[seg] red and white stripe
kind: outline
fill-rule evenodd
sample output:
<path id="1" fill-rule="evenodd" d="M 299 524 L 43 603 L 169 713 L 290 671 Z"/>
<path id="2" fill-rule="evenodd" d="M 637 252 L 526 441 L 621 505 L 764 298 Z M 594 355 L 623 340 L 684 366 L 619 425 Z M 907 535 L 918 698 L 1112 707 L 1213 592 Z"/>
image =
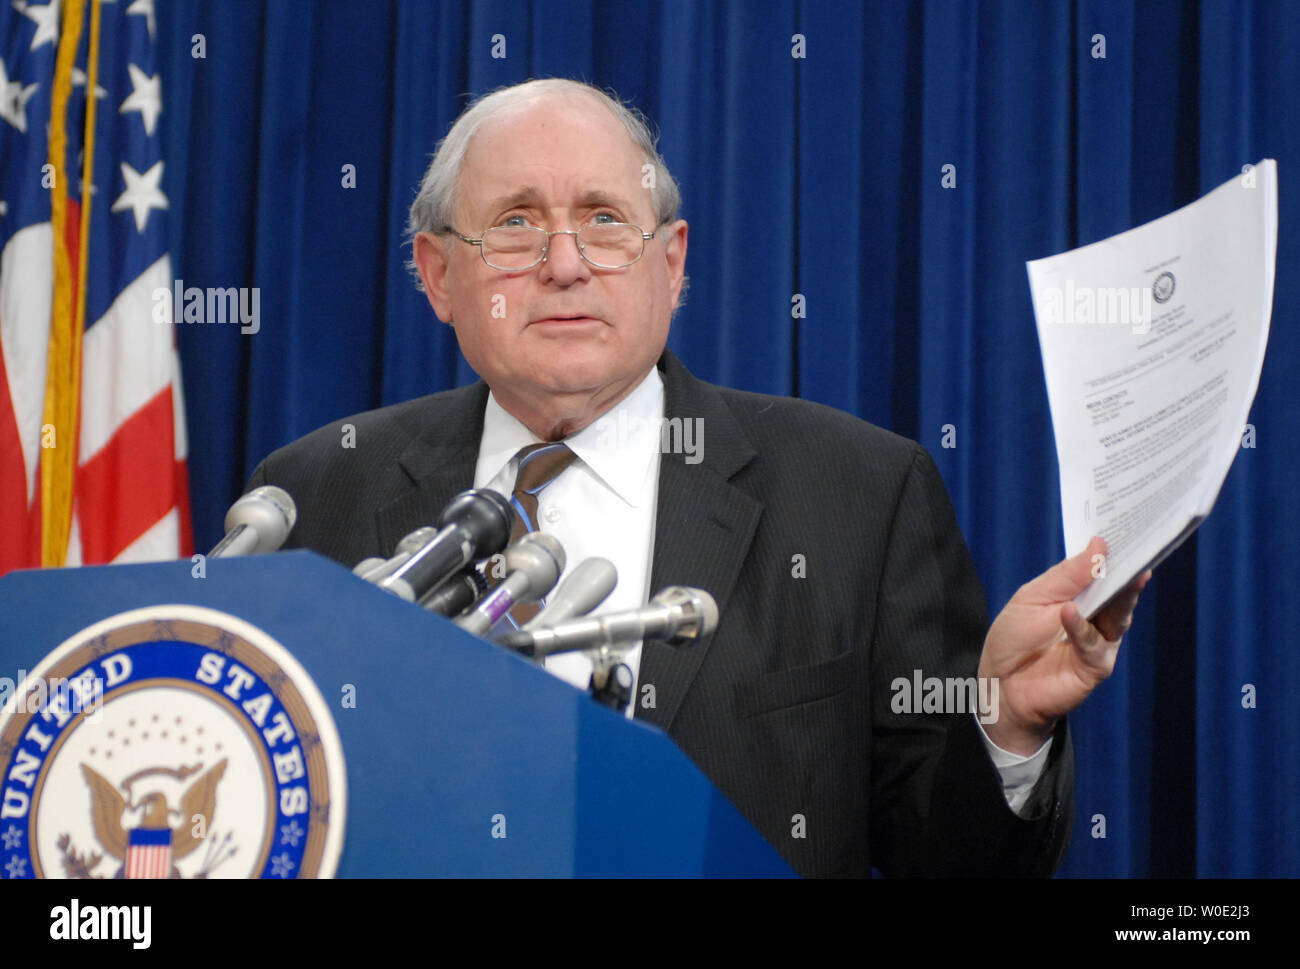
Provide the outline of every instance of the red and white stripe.
<path id="1" fill-rule="evenodd" d="M 190 554 L 185 422 L 179 363 L 168 300 L 168 322 L 154 322 L 153 291 L 171 288 L 170 259 L 164 255 L 124 289 L 103 316 L 86 329 L 83 339 L 80 435 L 72 526 L 66 560 L 68 565 L 163 560 Z M 41 514 L 39 480 L 42 421 L 51 308 L 52 234 L 48 222 L 15 233 L 0 256 L 0 379 L 7 392 L 0 396 L 0 494 L 5 498 L 0 536 L 0 575 L 14 568 L 40 566 Z"/>
<path id="2" fill-rule="evenodd" d="M 0 573 L 40 564 L 40 516 L 38 480 L 49 334 L 52 309 L 53 234 L 50 222 L 28 226 L 13 235 L 0 253 L 0 376 L 5 392 L 0 395 L 0 490 L 4 528 L 0 530 Z"/>
<path id="3" fill-rule="evenodd" d="M 125 878 L 152 879 L 169 878 L 171 870 L 171 845 L 130 845 L 127 852 Z"/>
<path id="4" fill-rule="evenodd" d="M 171 289 L 170 259 L 164 255 L 122 291 L 104 315 L 86 330 L 83 340 L 81 419 L 73 536 L 70 541 L 68 564 L 161 560 L 178 557 L 189 536 L 183 536 L 182 520 L 188 521 L 185 481 L 186 443 L 180 385 L 180 368 L 169 314 L 166 323 L 154 322 L 152 292 Z"/>

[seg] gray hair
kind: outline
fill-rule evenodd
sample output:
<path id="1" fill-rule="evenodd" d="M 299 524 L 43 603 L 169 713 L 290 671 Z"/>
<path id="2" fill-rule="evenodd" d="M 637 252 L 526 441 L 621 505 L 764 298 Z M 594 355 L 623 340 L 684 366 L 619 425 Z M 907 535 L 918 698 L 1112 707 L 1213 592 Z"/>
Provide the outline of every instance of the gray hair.
<path id="1" fill-rule="evenodd" d="M 471 140 L 483 123 L 504 109 L 538 95 L 585 95 L 601 103 L 619 120 L 646 163 L 653 166 L 654 176 L 651 197 L 657 228 L 676 219 L 681 202 L 680 191 L 657 148 L 657 138 L 645 114 L 620 100 L 617 95 L 580 81 L 561 78 L 543 78 L 497 89 L 472 101 L 460 115 L 438 145 L 409 211 L 407 226 L 407 242 L 412 245 L 417 234 L 423 232 L 439 233 L 452 222 L 463 161 Z M 415 277 L 417 288 L 423 291 L 423 285 L 413 259 L 406 264 Z"/>

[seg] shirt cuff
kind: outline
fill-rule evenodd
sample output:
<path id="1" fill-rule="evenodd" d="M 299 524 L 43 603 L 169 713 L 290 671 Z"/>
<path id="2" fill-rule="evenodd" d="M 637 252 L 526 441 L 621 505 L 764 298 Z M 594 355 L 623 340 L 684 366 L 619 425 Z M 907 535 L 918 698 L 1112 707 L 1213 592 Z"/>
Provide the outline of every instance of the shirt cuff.
<path id="1" fill-rule="evenodd" d="M 981 737 L 1000 776 L 1004 795 L 1011 810 L 1019 814 L 1046 765 L 1054 737 L 1050 737 L 1034 754 L 1025 756 L 1006 751 L 998 746 L 987 736 L 976 714 L 972 714 L 975 718 Z"/>

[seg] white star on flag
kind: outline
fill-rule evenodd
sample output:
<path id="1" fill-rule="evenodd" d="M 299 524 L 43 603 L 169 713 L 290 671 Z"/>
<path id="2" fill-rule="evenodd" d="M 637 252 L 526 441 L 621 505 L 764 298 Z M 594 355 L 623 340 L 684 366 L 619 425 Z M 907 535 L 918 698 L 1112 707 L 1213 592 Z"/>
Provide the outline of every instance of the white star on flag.
<path id="1" fill-rule="evenodd" d="M 155 15 L 154 0 L 135 0 L 125 12 L 129 15 L 139 15 L 143 14 L 146 18 L 146 22 L 151 41 L 154 37 L 156 25 L 155 20 Z"/>
<path id="2" fill-rule="evenodd" d="M 4 200 L 0 200 L 0 217 L 6 216 L 7 212 L 7 204 Z"/>
<path id="3" fill-rule="evenodd" d="M 58 34 L 60 0 L 51 0 L 47 5 L 38 7 L 30 4 L 24 4 L 20 7 L 18 3 L 14 3 L 14 9 L 27 17 L 37 25 L 36 31 L 31 44 L 30 50 L 35 51 L 46 43 L 53 43 L 57 40 Z"/>
<path id="4" fill-rule="evenodd" d="M 83 86 L 87 84 L 88 78 L 85 72 L 77 67 L 73 67 L 71 71 L 71 77 L 73 86 Z M 95 97 L 102 100 L 107 94 L 106 90 L 98 84 L 96 84 L 95 91 Z"/>
<path id="5" fill-rule="evenodd" d="M 159 75 L 150 76 L 133 64 L 128 64 L 128 70 L 133 88 L 132 92 L 123 102 L 119 110 L 122 114 L 138 110 L 141 114 L 147 135 L 152 136 L 158 117 L 162 110 L 161 93 L 161 80 Z"/>
<path id="6" fill-rule="evenodd" d="M 168 199 L 159 188 L 164 162 L 160 160 L 142 175 L 125 162 L 121 163 L 120 167 L 127 188 L 111 207 L 110 211 L 115 213 L 131 208 L 133 212 L 138 232 L 143 232 L 150 210 L 155 208 L 165 210 L 169 207 Z"/>
<path id="7" fill-rule="evenodd" d="M 25 87 L 19 81 L 9 82 L 3 58 L 0 58 L 0 117 L 21 132 L 25 133 L 27 128 L 26 105 L 38 88 L 38 84 L 32 84 Z"/>

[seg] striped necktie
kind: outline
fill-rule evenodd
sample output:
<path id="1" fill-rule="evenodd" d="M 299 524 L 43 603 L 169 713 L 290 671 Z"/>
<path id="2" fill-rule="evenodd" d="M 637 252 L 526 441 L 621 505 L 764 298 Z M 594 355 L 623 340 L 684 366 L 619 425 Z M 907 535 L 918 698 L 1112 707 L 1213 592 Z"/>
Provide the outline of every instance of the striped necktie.
<path id="1" fill-rule="evenodd" d="M 517 513 L 510 540 L 512 544 L 526 533 L 538 530 L 538 494 L 570 465 L 577 458 L 565 443 L 531 444 L 517 451 L 518 469 L 511 501 Z M 521 626 L 539 612 L 537 603 L 520 602 L 511 609 L 509 615 L 517 626 Z M 489 578 L 490 584 L 494 586 L 501 580 Z"/>

